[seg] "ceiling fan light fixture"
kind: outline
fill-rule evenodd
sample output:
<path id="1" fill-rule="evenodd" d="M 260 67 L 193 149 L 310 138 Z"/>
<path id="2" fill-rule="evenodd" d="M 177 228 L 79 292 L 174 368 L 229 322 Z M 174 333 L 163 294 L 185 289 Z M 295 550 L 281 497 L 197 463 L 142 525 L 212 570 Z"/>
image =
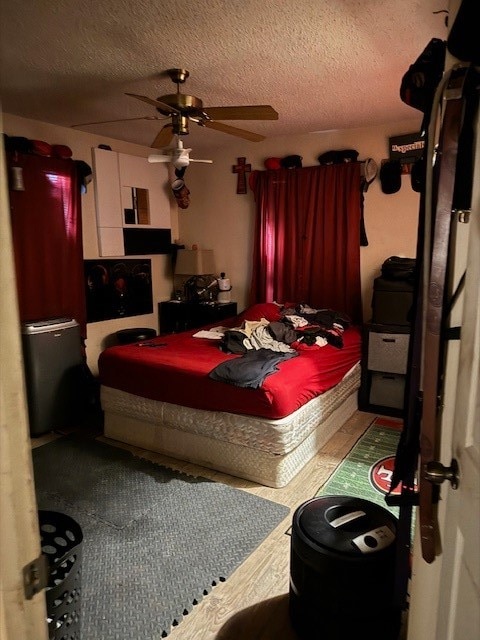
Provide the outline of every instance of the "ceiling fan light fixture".
<path id="1" fill-rule="evenodd" d="M 172 114 L 172 130 L 174 135 L 188 135 L 189 131 L 189 121 L 187 116 L 175 114 Z"/>
<path id="2" fill-rule="evenodd" d="M 169 162 L 177 169 L 182 169 L 188 167 L 191 162 L 212 164 L 213 160 L 201 159 L 196 159 L 190 158 L 190 152 L 193 150 L 189 148 L 184 148 L 183 142 L 179 136 L 176 136 L 176 146 L 172 147 L 164 148 L 162 154 L 151 154 L 148 158 L 149 163 L 165 162 Z"/>

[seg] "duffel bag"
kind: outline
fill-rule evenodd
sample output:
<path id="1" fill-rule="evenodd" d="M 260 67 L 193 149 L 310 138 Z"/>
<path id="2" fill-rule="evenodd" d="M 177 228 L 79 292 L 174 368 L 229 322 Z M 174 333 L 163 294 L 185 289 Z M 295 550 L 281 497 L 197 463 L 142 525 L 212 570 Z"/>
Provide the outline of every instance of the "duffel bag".
<path id="1" fill-rule="evenodd" d="M 416 261 L 415 258 L 410 258 L 395 256 L 391 256 L 382 263 L 381 272 L 383 278 L 391 280 L 398 280 L 413 281 L 414 277 Z"/>

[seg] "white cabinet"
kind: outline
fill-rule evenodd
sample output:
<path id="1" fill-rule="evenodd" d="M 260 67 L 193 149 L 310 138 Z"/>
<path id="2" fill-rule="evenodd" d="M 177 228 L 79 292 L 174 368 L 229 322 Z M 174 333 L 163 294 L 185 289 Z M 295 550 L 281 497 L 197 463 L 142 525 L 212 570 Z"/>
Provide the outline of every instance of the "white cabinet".
<path id="1" fill-rule="evenodd" d="M 168 171 L 165 164 L 149 163 L 147 159 L 104 149 L 94 148 L 93 153 L 97 225 L 100 256 L 125 256 L 124 229 L 139 229 L 150 230 L 171 228 Z"/>

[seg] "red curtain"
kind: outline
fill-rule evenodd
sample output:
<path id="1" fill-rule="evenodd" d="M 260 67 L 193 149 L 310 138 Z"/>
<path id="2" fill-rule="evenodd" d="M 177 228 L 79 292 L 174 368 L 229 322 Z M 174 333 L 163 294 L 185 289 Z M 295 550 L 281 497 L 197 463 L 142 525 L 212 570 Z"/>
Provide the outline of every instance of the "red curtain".
<path id="1" fill-rule="evenodd" d="M 71 159 L 64 159 L 11 152 L 8 156 L 8 168 L 12 178 L 12 167 L 20 167 L 23 178 L 24 190 L 12 190 L 13 180 L 9 192 L 20 318 L 21 322 L 58 317 L 72 317 L 79 323 L 82 336 L 86 338 L 86 310 L 84 288 L 81 212 L 81 197 L 75 161 Z"/>
<path id="2" fill-rule="evenodd" d="M 334 165 L 252 172 L 250 181 L 256 204 L 256 218 L 251 295 L 251 304 L 265 301 L 292 302 L 304 302 L 315 308 L 327 308 L 347 313 L 353 322 L 362 322 L 360 267 L 360 225 L 361 209 L 360 186 L 360 162 L 351 162 Z"/>

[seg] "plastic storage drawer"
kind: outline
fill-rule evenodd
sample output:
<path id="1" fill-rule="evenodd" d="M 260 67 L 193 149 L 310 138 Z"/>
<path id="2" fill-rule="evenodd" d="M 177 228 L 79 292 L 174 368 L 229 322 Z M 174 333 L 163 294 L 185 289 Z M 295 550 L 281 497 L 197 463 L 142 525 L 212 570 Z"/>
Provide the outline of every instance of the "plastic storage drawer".
<path id="1" fill-rule="evenodd" d="M 373 372 L 372 375 L 369 400 L 370 404 L 389 407 L 397 409 L 401 409 L 404 404 L 405 376 L 397 374 L 378 372 Z"/>
<path id="2" fill-rule="evenodd" d="M 392 373 L 405 374 L 407 370 L 408 354 L 409 334 L 403 333 L 383 333 L 370 331 L 369 335 L 368 350 L 368 369 L 376 371 Z"/>

